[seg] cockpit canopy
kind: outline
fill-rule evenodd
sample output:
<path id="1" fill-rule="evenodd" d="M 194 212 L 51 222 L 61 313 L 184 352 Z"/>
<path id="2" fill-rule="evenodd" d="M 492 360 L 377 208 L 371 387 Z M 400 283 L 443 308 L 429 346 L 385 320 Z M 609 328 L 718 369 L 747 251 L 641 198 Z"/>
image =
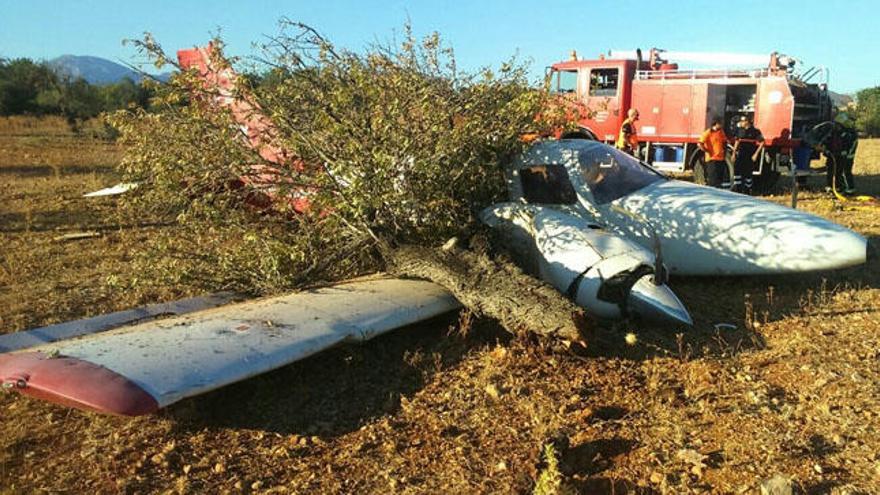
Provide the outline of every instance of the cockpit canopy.
<path id="1" fill-rule="evenodd" d="M 507 172 L 508 187 L 512 201 L 522 199 L 531 204 L 551 204 L 570 205 L 578 203 L 578 191 L 584 199 L 600 205 L 609 203 L 655 182 L 665 180 L 664 176 L 626 153 L 604 144 L 586 140 L 561 140 L 538 143 L 511 164 Z"/>

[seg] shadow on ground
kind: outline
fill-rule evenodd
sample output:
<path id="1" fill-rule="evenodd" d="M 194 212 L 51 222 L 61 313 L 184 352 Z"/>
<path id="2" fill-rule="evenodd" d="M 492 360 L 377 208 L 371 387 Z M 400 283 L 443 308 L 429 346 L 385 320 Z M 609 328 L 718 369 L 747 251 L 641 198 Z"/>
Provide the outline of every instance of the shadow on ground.
<path id="1" fill-rule="evenodd" d="M 0 167 L 0 175 L 7 175 L 14 176 L 18 178 L 43 177 L 67 175 L 98 174 L 107 174 L 112 173 L 115 169 L 115 165 L 60 165 L 56 166 L 46 165 L 4 165 Z"/>
<path id="2" fill-rule="evenodd" d="M 275 371 L 178 404 L 168 409 L 165 414 L 177 420 L 177 428 L 192 430 L 211 427 L 253 428 L 283 434 L 316 435 L 334 437 L 356 430 L 373 418 L 393 414 L 399 409 L 401 397 L 410 396 L 424 387 L 427 376 L 456 364 L 474 347 L 493 342 L 509 340 L 509 336 L 491 322 L 480 323 L 467 338 L 451 333 L 458 316 L 454 314 L 395 331 L 393 335 L 383 336 L 362 345 L 345 346 L 327 351 Z"/>

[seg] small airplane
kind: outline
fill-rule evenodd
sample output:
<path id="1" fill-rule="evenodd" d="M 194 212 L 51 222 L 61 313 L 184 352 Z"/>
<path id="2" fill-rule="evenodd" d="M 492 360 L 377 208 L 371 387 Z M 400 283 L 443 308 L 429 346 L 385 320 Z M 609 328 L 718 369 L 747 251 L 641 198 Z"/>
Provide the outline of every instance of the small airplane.
<path id="1" fill-rule="evenodd" d="M 510 201 L 487 208 L 479 217 L 494 230 L 526 270 L 545 280 L 596 317 L 613 320 L 632 316 L 679 326 L 692 324 L 690 315 L 666 283 L 668 275 L 745 275 L 826 270 L 865 263 L 867 243 L 860 235 L 819 217 L 735 193 L 668 179 L 645 164 L 609 146 L 588 140 L 539 141 L 505 169 Z M 127 416 L 147 414 L 181 400 L 275 369 L 344 342 L 359 341 L 460 308 L 460 304 L 448 291 L 431 282 L 390 278 L 347 281 L 334 286 L 265 299 L 244 302 L 126 326 L 136 316 L 120 315 L 100 319 L 101 324 L 75 325 L 77 336 L 41 329 L 0 337 L 12 342 L 0 356 L 0 382 L 4 389 L 80 409 Z M 183 67 L 197 67 L 208 85 L 221 85 L 217 104 L 231 105 L 246 138 L 267 161 L 278 166 L 306 166 L 272 143 L 271 123 L 253 103 L 240 104 L 230 97 L 231 68 L 213 76 L 211 47 L 180 51 L 178 55 Z M 272 166 L 256 166 L 251 181 L 272 195 Z M 307 193 L 298 205 L 308 208 Z"/>

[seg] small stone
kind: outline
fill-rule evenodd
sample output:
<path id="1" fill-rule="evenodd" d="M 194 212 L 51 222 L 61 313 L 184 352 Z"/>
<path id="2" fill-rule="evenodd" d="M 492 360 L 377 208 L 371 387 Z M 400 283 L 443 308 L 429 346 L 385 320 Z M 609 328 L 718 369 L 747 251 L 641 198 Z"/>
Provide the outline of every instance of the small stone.
<path id="1" fill-rule="evenodd" d="M 164 461 L 164 456 L 161 454 L 156 454 L 151 457 L 151 462 L 154 464 L 160 464 Z"/>
<path id="2" fill-rule="evenodd" d="M 656 484 L 660 484 L 664 480 L 664 476 L 660 473 L 655 471 L 650 475 L 650 479 L 651 483 Z"/>
<path id="3" fill-rule="evenodd" d="M 507 469 L 507 467 L 506 462 L 502 461 L 495 466 L 496 471 L 506 471 Z"/>
<path id="4" fill-rule="evenodd" d="M 214 465 L 213 470 L 216 473 L 223 473 L 226 471 L 225 467 L 221 462 L 220 464 L 219 462 Z"/>
<path id="5" fill-rule="evenodd" d="M 459 241 L 460 240 L 456 237 L 452 237 L 446 241 L 441 247 L 442 252 L 443 251 L 448 251 L 452 250 L 458 245 Z"/>
<path id="6" fill-rule="evenodd" d="M 792 480 L 780 474 L 777 474 L 772 477 L 761 482 L 760 489 L 762 495 L 792 495 Z"/>
<path id="7" fill-rule="evenodd" d="M 189 474 L 192 469 L 192 466 L 188 464 L 183 466 L 183 470 L 184 474 Z"/>
<path id="8" fill-rule="evenodd" d="M 258 490 L 263 486 L 263 482 L 258 480 L 258 481 L 253 482 L 251 485 L 251 489 L 254 490 Z"/>
<path id="9" fill-rule="evenodd" d="M 590 419 L 593 415 L 594 413 L 593 409 L 589 407 L 586 407 L 582 409 L 577 413 L 577 419 L 581 421 L 586 421 Z"/>
<path id="10" fill-rule="evenodd" d="M 507 356 L 509 352 L 506 348 L 499 346 L 493 350 L 491 354 L 493 359 L 498 360 L 502 360 L 507 357 Z"/>
<path id="11" fill-rule="evenodd" d="M 243 488 L 243 484 L 242 481 L 238 480 L 234 485 L 234 488 L 238 490 L 240 490 Z"/>
<path id="12" fill-rule="evenodd" d="M 816 464 L 813 466 L 813 470 L 818 474 L 822 474 L 823 473 L 823 469 L 820 464 Z"/>
<path id="13" fill-rule="evenodd" d="M 500 398 L 500 393 L 498 389 L 495 385 L 490 383 L 484 387 L 485 392 L 491 397 L 496 400 Z"/>

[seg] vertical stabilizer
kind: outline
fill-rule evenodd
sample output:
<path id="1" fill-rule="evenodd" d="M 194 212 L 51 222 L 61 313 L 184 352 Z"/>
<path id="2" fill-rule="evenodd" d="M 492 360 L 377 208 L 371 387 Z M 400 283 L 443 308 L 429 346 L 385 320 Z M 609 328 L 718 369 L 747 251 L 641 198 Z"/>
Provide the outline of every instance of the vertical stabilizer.
<path id="1" fill-rule="evenodd" d="M 255 187 L 267 196 L 270 201 L 277 199 L 277 186 L 281 183 L 291 181 L 282 170 L 289 167 L 298 172 L 303 172 L 306 168 L 302 160 L 295 156 L 278 141 L 276 126 L 264 113 L 251 94 L 237 84 L 239 77 L 212 42 L 205 46 L 179 50 L 177 56 L 181 69 L 196 69 L 208 93 L 212 95 L 215 104 L 230 111 L 235 121 L 239 124 L 242 135 L 249 145 L 257 151 L 262 159 L 279 167 L 263 164 L 256 164 L 251 167 L 252 173 L 240 178 L 242 182 Z M 308 208 L 309 202 L 306 190 L 290 191 L 289 202 L 296 211 L 302 212 Z"/>

